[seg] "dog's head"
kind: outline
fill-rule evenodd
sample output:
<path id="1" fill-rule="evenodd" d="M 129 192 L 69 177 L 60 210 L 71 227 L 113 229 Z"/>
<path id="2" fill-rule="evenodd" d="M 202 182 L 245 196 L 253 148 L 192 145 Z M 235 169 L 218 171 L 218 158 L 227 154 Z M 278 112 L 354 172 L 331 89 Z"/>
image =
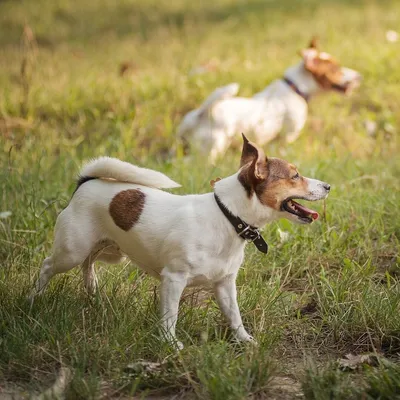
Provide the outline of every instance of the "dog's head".
<path id="1" fill-rule="evenodd" d="M 302 50 L 301 54 L 303 58 L 304 68 L 311 73 L 313 77 L 321 89 L 326 90 L 335 90 L 347 94 L 360 85 L 362 77 L 358 72 L 349 68 L 342 67 L 336 59 L 326 52 L 320 51 L 318 45 L 316 38 L 313 38 L 307 48 Z"/>
<path id="2" fill-rule="evenodd" d="M 300 175 L 296 167 L 286 161 L 276 158 L 267 158 L 262 149 L 251 142 L 243 135 L 243 147 L 238 178 L 247 193 L 248 197 L 256 196 L 263 207 L 268 207 L 276 212 L 278 217 L 286 218 L 295 222 L 306 224 L 310 223 L 318 218 L 318 213 L 296 202 L 295 199 L 302 199 L 310 201 L 314 201 L 326 198 L 330 190 L 330 185 L 321 181 L 304 177 Z"/>

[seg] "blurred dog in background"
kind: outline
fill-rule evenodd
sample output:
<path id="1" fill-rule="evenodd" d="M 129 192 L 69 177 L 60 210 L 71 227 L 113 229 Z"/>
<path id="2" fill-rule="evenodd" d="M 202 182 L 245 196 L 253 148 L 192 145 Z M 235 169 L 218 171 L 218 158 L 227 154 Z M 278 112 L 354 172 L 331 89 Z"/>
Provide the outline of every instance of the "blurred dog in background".
<path id="1" fill-rule="evenodd" d="M 286 143 L 292 143 L 297 139 L 306 121 L 308 109 L 308 102 L 311 97 L 319 93 L 329 91 L 336 91 L 347 94 L 360 85 L 361 76 L 357 71 L 343 67 L 327 52 L 319 51 L 315 37 L 308 47 L 301 51 L 302 59 L 298 64 L 287 69 L 282 78 L 275 80 L 262 91 L 256 94 L 251 98 L 235 97 L 239 89 L 239 84 L 233 83 L 215 90 L 204 102 L 199 108 L 186 114 L 178 129 L 178 136 L 187 143 L 192 144 L 209 153 L 209 162 L 214 162 L 218 156 L 224 153 L 229 146 L 233 138 L 239 133 L 251 134 L 256 142 L 262 145 L 274 139 L 280 132 L 284 132 Z"/>

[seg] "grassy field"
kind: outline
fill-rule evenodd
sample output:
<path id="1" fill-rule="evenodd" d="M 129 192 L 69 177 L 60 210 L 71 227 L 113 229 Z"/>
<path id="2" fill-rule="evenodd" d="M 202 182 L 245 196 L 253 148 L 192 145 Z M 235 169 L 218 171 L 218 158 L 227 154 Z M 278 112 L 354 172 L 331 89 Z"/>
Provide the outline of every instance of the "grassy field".
<path id="1" fill-rule="evenodd" d="M 230 0 L 191 2 L 180 0 L 16 1 L 2 0 L 0 10 L 0 399 L 7 398 L 7 393 L 26 398 L 29 393 L 39 393 L 52 384 L 63 366 L 73 374 L 64 391 L 67 399 L 91 399 L 173 394 L 188 398 L 219 399 L 267 398 L 284 399 L 400 399 L 400 277 L 399 254 L 400 219 L 399 204 L 400 44 L 386 41 L 386 31 L 400 26 L 400 3 L 396 0 L 270 0 Z M 238 281 L 239 303 L 246 326 L 260 344 L 256 349 L 235 345 L 212 297 L 206 291 L 185 291 L 178 321 L 178 335 L 187 347 L 177 354 L 158 340 L 158 283 L 129 264 L 108 267 L 97 265 L 101 291 L 93 299 L 84 294 L 80 270 L 55 278 L 46 293 L 31 308 L 26 299 L 45 256 L 49 253 L 56 216 L 68 204 L 81 163 L 92 156 L 109 155 L 163 171 L 183 185 L 178 194 L 210 192 L 209 179 L 234 173 L 239 164 L 239 153 L 233 150 L 214 168 L 198 156 L 184 157 L 174 132 L 183 114 L 201 102 L 216 86 L 235 81 L 241 84 L 240 94 L 250 95 L 281 75 L 286 67 L 299 61 L 298 52 L 314 34 L 319 35 L 322 47 L 365 77 L 361 88 L 349 98 L 333 94 L 313 99 L 308 122 L 298 142 L 288 147 L 276 141 L 265 148 L 267 154 L 293 161 L 303 174 L 329 182 L 333 188 L 325 207 L 317 204 L 324 217 L 309 227 L 295 226 L 283 220 L 265 227 L 264 235 L 271 247 L 266 257 L 249 245 Z M 349 353 L 355 356 L 371 353 L 369 360 L 356 360 L 348 367 L 337 361 Z M 137 361 L 154 362 L 146 368 L 138 368 Z M 192 73 L 205 64 L 206 73 Z M 290 235 L 284 241 L 280 232 Z"/>

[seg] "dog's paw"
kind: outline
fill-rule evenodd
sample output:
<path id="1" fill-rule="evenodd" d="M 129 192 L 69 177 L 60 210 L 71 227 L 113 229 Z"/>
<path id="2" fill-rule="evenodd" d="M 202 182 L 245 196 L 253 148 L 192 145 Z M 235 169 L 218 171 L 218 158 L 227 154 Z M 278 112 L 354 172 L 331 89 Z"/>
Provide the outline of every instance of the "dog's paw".
<path id="1" fill-rule="evenodd" d="M 244 332 L 240 334 L 236 334 L 235 337 L 238 342 L 252 344 L 252 345 L 256 345 L 258 344 L 256 340 L 249 334 L 246 332 Z"/>
<path id="2" fill-rule="evenodd" d="M 30 306 L 31 307 L 32 307 L 34 302 L 37 295 L 36 291 L 32 291 L 27 297 L 26 295 L 26 300 Z"/>
<path id="3" fill-rule="evenodd" d="M 184 347 L 183 343 L 179 341 L 176 339 L 172 339 L 168 341 L 169 345 L 176 351 L 181 351 Z"/>
<path id="4" fill-rule="evenodd" d="M 183 349 L 184 347 L 183 343 L 179 341 L 176 340 L 174 345 L 175 345 L 176 350 L 179 351 Z"/>
<path id="5" fill-rule="evenodd" d="M 251 336 L 250 335 L 250 340 L 249 340 L 246 342 L 254 346 L 258 346 L 258 342 Z"/>
<path id="6" fill-rule="evenodd" d="M 167 337 L 169 338 L 165 338 L 165 340 L 168 344 L 171 347 L 175 350 L 178 351 L 182 350 L 184 347 L 183 343 L 178 340 L 174 337 Z"/>

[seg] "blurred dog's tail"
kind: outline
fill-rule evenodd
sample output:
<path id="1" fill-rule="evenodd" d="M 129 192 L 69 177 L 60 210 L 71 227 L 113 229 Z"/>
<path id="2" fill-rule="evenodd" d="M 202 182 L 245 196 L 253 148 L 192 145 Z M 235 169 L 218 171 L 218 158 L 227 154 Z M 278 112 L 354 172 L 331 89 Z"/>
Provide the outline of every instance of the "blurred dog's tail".
<path id="1" fill-rule="evenodd" d="M 197 127 L 200 120 L 211 115 L 211 111 L 214 106 L 219 102 L 225 99 L 230 98 L 236 95 L 239 89 L 239 83 L 232 83 L 222 87 L 217 88 L 214 92 L 209 95 L 199 108 L 192 111 L 186 114 L 178 128 L 178 137 L 183 138 L 187 134 L 191 132 Z"/>
<path id="2" fill-rule="evenodd" d="M 208 114 L 215 104 L 225 99 L 230 98 L 234 96 L 238 93 L 239 87 L 239 83 L 232 83 L 222 87 L 217 88 L 203 103 L 198 110 L 200 115 Z"/>
<path id="3" fill-rule="evenodd" d="M 122 161 L 118 159 L 110 157 L 100 157 L 89 162 L 81 169 L 76 190 L 84 183 L 90 180 L 99 178 L 116 180 L 115 181 L 131 183 L 159 189 L 166 188 L 175 188 L 181 186 L 162 173 L 157 171 L 136 166 L 127 162 Z"/>

